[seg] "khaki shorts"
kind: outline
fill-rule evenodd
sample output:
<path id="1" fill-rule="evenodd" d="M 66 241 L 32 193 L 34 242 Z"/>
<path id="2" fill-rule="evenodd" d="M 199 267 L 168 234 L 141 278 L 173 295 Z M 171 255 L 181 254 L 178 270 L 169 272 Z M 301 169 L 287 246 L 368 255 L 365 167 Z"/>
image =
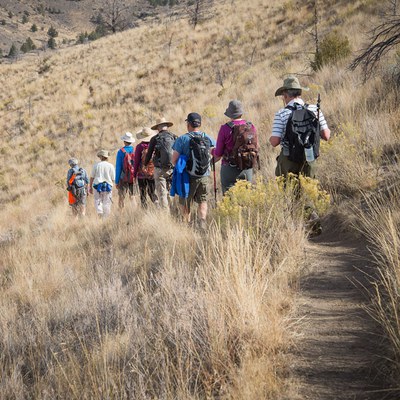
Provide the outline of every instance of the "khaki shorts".
<path id="1" fill-rule="evenodd" d="M 179 198 L 179 202 L 181 205 L 185 205 L 189 204 L 194 201 L 199 204 L 207 201 L 207 197 L 208 191 L 207 189 L 209 178 L 208 176 L 202 177 L 196 177 L 190 176 L 190 181 L 189 186 L 190 184 L 189 194 L 188 198 Z"/>

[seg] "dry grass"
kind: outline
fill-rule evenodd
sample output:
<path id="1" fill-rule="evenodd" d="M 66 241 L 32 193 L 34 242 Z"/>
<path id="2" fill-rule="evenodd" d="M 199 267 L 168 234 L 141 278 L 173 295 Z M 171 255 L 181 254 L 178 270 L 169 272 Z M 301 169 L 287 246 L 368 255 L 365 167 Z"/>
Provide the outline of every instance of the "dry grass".
<path id="1" fill-rule="evenodd" d="M 205 238 L 158 212 L 142 213 L 130 208 L 102 223 L 95 218 L 90 198 L 89 213 L 83 224 L 69 218 L 64 182 L 69 156 L 76 156 L 88 170 L 95 160 L 96 150 L 104 147 L 115 153 L 120 145 L 120 134 L 151 124 L 161 113 L 175 122 L 174 132 L 184 134 L 184 118 L 189 111 L 202 112 L 205 131 L 216 137 L 228 100 L 239 97 L 244 103 L 247 117 L 258 127 L 262 146 L 262 177 L 272 178 L 276 153 L 267 145 L 273 114 L 282 104 L 272 95 L 286 73 L 303 73 L 309 62 L 313 45 L 307 32 L 298 28 L 300 23 L 312 24 L 311 2 L 252 1 L 217 4 L 213 18 L 194 31 L 182 20 L 154 23 L 91 43 L 11 65 L 1 65 L 0 120 L 2 166 L 0 173 L 0 373 L 2 377 L 0 397 L 7 399 L 44 398 L 151 398 L 182 399 L 215 398 L 238 399 L 283 398 L 284 353 L 290 345 L 290 311 L 297 275 L 301 269 L 304 232 L 298 221 L 264 209 L 257 229 L 235 223 L 213 226 Z M 396 94 L 379 76 L 363 87 L 359 75 L 345 70 L 347 60 L 301 79 L 311 90 L 304 97 L 311 103 L 321 91 L 323 111 L 333 131 L 333 142 L 324 147 L 319 161 L 321 182 L 338 200 L 357 197 L 361 190 L 374 190 L 382 182 L 382 154 L 398 137 L 399 121 Z M 322 34 L 338 23 L 352 40 L 353 50 L 361 47 L 363 30 L 376 19 L 373 1 L 353 1 L 321 2 Z M 372 219 L 376 231 L 380 231 L 381 220 Z M 272 210 L 283 210 L 280 202 Z M 229 18 L 235 14 L 247 18 Z"/>

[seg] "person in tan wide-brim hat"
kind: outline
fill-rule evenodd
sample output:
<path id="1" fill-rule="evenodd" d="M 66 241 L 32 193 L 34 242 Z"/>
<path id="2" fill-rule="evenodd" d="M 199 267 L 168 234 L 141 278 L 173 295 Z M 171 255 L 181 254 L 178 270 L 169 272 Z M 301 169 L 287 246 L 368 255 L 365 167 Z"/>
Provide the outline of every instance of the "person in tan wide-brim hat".
<path id="1" fill-rule="evenodd" d="M 110 214 L 112 201 L 112 191 L 115 179 L 115 170 L 113 165 L 108 161 L 109 153 L 107 150 L 99 150 L 96 155 L 100 158 L 100 161 L 94 165 L 91 173 L 89 187 L 89 193 L 94 194 L 94 200 L 97 213 L 100 217 L 106 217 Z"/>
<path id="2" fill-rule="evenodd" d="M 158 133 L 148 127 L 144 127 L 135 134 L 140 143 L 136 147 L 135 151 L 134 170 L 134 179 L 137 180 L 140 193 L 141 204 L 143 208 L 147 208 L 147 196 L 154 204 L 158 200 L 155 192 L 154 169 L 153 161 L 145 164 L 144 161 L 148 152 L 149 144 L 150 140 Z"/>
<path id="3" fill-rule="evenodd" d="M 162 117 L 157 119 L 155 125 L 152 126 L 151 129 L 154 130 L 160 131 L 160 128 L 165 127 L 169 127 L 173 126 L 173 123 L 168 121 L 167 121 L 165 117 Z"/>

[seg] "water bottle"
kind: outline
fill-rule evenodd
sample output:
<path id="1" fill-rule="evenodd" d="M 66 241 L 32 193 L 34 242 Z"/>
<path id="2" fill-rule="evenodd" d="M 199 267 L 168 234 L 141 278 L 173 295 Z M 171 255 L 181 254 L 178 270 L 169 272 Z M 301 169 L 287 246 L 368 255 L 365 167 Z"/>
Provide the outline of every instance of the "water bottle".
<path id="1" fill-rule="evenodd" d="M 307 147 L 304 149 L 305 153 L 306 160 L 307 162 L 311 162 L 315 160 L 313 147 L 311 146 L 312 147 Z"/>

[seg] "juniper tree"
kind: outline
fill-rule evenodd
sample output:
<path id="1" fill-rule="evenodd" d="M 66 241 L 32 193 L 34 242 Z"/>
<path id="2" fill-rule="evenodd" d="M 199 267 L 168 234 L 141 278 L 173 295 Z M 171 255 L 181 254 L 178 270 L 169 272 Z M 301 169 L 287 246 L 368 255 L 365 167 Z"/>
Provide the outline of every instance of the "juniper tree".
<path id="1" fill-rule="evenodd" d="M 102 7 L 100 13 L 103 23 L 106 28 L 113 33 L 116 33 L 117 31 L 124 30 L 128 24 L 128 11 L 129 9 L 124 0 L 102 0 Z"/>

